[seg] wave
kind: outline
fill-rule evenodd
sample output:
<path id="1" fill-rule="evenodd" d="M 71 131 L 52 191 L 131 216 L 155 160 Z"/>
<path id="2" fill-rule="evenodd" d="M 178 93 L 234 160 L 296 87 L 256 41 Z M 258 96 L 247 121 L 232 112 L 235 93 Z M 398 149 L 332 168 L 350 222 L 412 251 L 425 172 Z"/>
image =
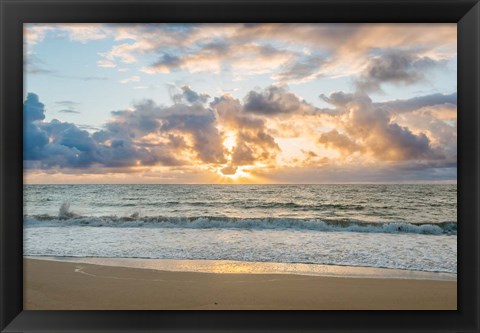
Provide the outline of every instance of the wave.
<path id="1" fill-rule="evenodd" d="M 142 202 L 141 206 L 166 207 L 178 206 L 207 207 L 233 207 L 245 209 L 293 209 L 297 211 L 322 211 L 335 209 L 348 210 L 354 210 L 358 211 L 368 209 L 369 207 L 356 204 L 339 204 L 317 203 L 313 204 L 309 203 L 281 202 L 273 202 L 243 201 L 233 200 L 231 201 L 218 201 L 214 202 L 210 201 L 182 201 Z M 105 202 L 95 203 L 95 207 L 133 207 L 137 205 L 136 203 L 132 203 L 131 201 L 138 201 L 138 199 L 125 198 L 123 202 Z M 381 209 L 386 209 L 391 207 L 375 207 Z"/>
<path id="2" fill-rule="evenodd" d="M 68 216 L 54 216 L 46 215 L 24 216 L 24 226 L 29 227 L 61 227 L 78 226 L 101 227 L 130 228 L 144 227 L 159 228 L 219 229 L 271 230 L 279 229 L 309 230 L 327 232 L 353 232 L 376 233 L 403 234 L 453 235 L 457 235 L 457 223 L 452 221 L 428 224 L 424 223 L 420 224 L 401 222 L 369 222 L 357 220 L 341 219 L 343 220 L 281 218 L 242 218 L 220 217 L 179 217 L 157 216 L 141 217 L 136 213 L 128 217 L 108 216 L 97 217 L 91 216 L 76 216 L 69 212 Z"/>
<path id="3" fill-rule="evenodd" d="M 63 202 L 59 210 L 58 218 L 62 219 L 66 219 L 75 217 L 76 216 L 70 209 L 70 202 Z"/>

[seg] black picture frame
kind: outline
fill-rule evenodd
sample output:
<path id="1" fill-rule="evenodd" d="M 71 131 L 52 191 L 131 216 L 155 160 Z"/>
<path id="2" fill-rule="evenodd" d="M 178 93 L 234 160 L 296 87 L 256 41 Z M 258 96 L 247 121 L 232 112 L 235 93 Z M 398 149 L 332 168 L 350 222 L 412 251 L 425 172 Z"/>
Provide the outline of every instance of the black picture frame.
<path id="1" fill-rule="evenodd" d="M 0 184 L 0 238 L 1 271 L 0 280 L 0 332 L 69 332 L 130 331 L 134 332 L 153 331 L 291 331 L 310 330 L 323 332 L 479 332 L 479 257 L 480 251 L 479 222 L 480 156 L 479 152 L 480 110 L 480 5 L 478 0 L 340 0 L 293 1 L 279 0 L 141 0 L 137 1 L 79 0 L 0 0 L 1 24 L 0 157 L 1 161 Z M 90 23 L 149 22 L 346 22 L 391 23 L 404 22 L 427 23 L 454 22 L 458 24 L 458 311 L 193 311 L 23 311 L 23 173 L 22 160 L 23 38 L 22 24 L 36 22 Z"/>

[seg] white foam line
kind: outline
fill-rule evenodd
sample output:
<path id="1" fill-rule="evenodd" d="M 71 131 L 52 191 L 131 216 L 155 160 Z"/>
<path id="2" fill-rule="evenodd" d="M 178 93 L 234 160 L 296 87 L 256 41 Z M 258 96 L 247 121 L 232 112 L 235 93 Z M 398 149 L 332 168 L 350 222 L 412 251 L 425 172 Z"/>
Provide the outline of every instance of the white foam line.
<path id="1" fill-rule="evenodd" d="M 79 266 L 73 271 L 76 273 L 78 273 L 93 277 L 109 279 L 125 280 L 129 280 L 148 281 L 156 281 L 154 282 L 161 281 L 166 281 L 162 279 L 149 279 L 129 278 L 125 278 L 113 276 L 107 276 L 97 275 L 85 272 L 85 271 L 82 270 L 86 268 L 83 266 Z"/>

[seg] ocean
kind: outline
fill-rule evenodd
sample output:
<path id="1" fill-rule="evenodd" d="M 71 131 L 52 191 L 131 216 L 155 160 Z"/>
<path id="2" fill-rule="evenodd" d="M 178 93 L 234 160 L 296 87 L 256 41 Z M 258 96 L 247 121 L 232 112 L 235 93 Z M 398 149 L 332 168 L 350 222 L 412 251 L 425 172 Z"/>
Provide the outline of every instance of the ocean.
<path id="1" fill-rule="evenodd" d="M 280 263 L 297 263 L 403 269 L 433 272 L 457 273 L 457 186 L 440 184 L 332 185 L 24 185 L 24 256 L 66 257 L 184 259 L 227 260 Z"/>

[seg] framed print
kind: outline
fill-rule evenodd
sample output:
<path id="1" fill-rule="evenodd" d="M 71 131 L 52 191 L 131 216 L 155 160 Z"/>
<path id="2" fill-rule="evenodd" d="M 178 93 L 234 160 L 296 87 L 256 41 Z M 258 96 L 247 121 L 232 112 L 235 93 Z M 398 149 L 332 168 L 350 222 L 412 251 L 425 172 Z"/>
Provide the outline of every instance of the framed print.
<path id="1" fill-rule="evenodd" d="M 479 70 L 480 6 L 477 1 L 299 1 L 226 2 L 222 1 L 2 1 L 1 182 L 1 331 L 174 331 L 179 330 L 300 331 L 427 331 L 478 332 L 479 188 Z"/>

